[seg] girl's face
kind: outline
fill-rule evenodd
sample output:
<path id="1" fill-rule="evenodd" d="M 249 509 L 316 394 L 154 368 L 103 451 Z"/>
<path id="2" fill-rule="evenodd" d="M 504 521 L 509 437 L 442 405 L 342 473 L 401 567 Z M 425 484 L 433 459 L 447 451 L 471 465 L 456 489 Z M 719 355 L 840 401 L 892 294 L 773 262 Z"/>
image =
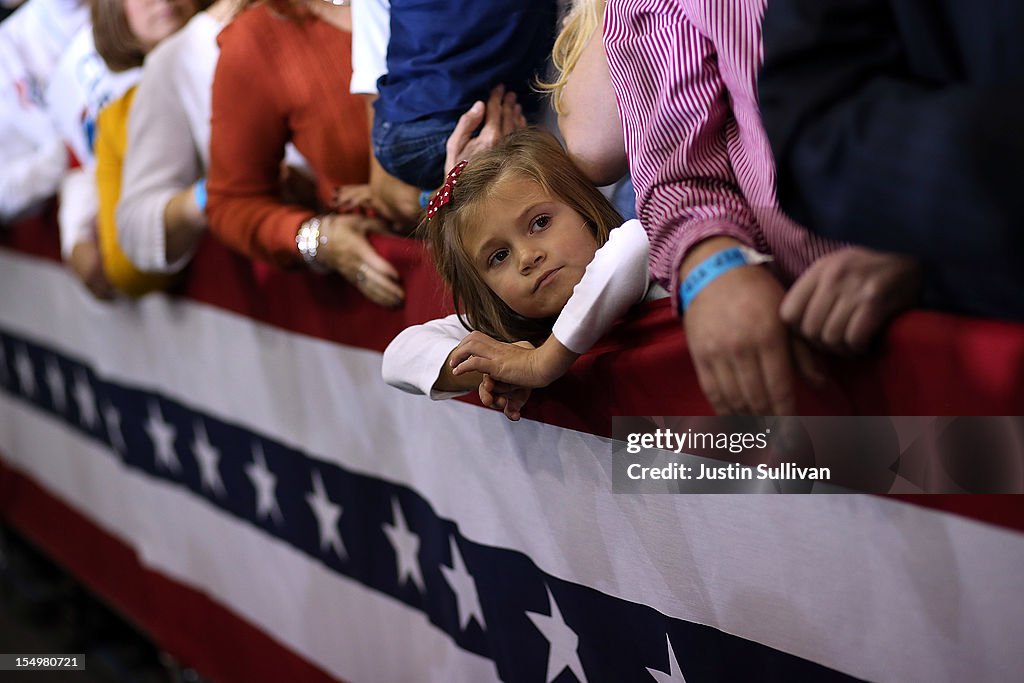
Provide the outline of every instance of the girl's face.
<path id="1" fill-rule="evenodd" d="M 556 200 L 535 183 L 525 179 L 511 178 L 502 181 L 488 199 L 482 200 L 475 213 L 482 218 L 464 239 L 467 255 L 488 287 L 514 311 L 527 318 L 547 318 L 560 313 L 595 255 L 597 243 L 587 226 L 585 218 L 567 205 Z"/>
<path id="2" fill-rule="evenodd" d="M 129 28 L 147 53 L 161 41 L 182 27 L 187 20 L 196 12 L 193 0 L 124 0 L 124 10 Z"/>

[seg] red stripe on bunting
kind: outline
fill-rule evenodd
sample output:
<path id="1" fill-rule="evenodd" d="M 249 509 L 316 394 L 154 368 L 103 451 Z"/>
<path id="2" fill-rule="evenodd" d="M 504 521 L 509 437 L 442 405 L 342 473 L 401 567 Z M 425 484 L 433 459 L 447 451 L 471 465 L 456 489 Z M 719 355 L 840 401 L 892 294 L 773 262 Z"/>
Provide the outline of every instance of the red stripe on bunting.
<path id="1" fill-rule="evenodd" d="M 266 633 L 205 595 L 141 565 L 134 551 L 120 540 L 109 534 L 28 478 L 4 465 L 0 454 L 0 518 L 27 537 L 49 556 L 151 637 L 180 662 L 201 672 L 206 678 L 224 683 L 250 683 L 254 681 L 301 681 L 305 683 L 330 683 L 338 680 L 299 656 Z"/>

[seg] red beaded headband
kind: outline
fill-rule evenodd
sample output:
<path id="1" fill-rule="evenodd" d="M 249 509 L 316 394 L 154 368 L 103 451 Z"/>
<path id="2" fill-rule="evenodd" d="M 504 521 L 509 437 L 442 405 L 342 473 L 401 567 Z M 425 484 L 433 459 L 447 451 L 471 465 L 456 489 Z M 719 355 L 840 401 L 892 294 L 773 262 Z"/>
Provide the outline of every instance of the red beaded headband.
<path id="1" fill-rule="evenodd" d="M 439 209 L 451 200 L 451 196 L 460 174 L 468 163 L 468 160 L 462 160 L 448 173 L 444 184 L 433 196 L 429 201 L 427 208 L 427 220 L 430 220 Z"/>

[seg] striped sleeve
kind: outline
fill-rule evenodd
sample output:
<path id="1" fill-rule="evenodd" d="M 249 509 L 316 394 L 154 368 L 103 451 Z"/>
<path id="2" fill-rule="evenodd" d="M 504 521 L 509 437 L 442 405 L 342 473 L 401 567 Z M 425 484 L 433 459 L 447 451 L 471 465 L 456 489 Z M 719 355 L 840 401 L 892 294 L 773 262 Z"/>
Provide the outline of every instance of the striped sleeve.
<path id="1" fill-rule="evenodd" d="M 638 214 L 648 232 L 651 244 L 651 277 L 674 292 L 678 287 L 678 269 L 685 255 L 696 243 L 713 236 L 729 236 L 755 249 L 764 248 L 755 216 L 738 184 L 730 157 L 730 140 L 737 128 L 726 85 L 718 66 L 716 46 L 696 29 L 680 3 L 667 0 L 609 0 L 606 11 L 605 45 L 630 159 L 630 168 L 637 191 Z"/>

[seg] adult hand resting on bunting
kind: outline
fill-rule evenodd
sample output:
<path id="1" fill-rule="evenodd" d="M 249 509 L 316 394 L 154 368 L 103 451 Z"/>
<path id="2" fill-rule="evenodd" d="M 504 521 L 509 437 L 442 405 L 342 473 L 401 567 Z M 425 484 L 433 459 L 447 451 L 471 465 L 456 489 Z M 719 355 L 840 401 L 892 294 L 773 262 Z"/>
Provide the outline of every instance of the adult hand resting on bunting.
<path id="1" fill-rule="evenodd" d="M 460 117 L 446 144 L 445 175 L 460 161 L 471 159 L 480 153 L 491 149 L 504 137 L 515 130 L 526 127 L 527 123 L 515 93 L 510 91 L 506 93 L 504 85 L 499 85 L 492 89 L 487 103 L 476 101 L 469 110 Z M 478 135 L 472 134 L 480 127 Z"/>
<path id="2" fill-rule="evenodd" d="M 404 292 L 401 286 L 399 273 L 389 262 L 377 253 L 366 237 L 369 232 L 387 232 L 386 224 L 380 220 L 357 215 L 347 215 L 329 214 L 322 219 L 321 231 L 325 234 L 326 240 L 317 253 L 317 262 L 338 271 L 366 297 L 381 306 L 392 308 L 400 306 L 404 300 Z"/>
<path id="3" fill-rule="evenodd" d="M 791 337 L 779 314 L 779 307 L 784 295 L 783 288 L 770 271 L 761 266 L 746 265 L 728 271 L 712 281 L 696 295 L 684 315 L 683 326 L 702 391 L 717 414 L 795 415 L 794 366 L 813 384 L 821 384 L 824 379 L 810 348 L 800 340 Z M 716 237 L 704 241 L 691 251 L 680 268 L 680 283 L 692 268 L 720 250 L 736 245 L 737 241 L 726 237 Z"/>
<path id="4" fill-rule="evenodd" d="M 921 283 L 920 266 L 914 259 L 900 255 L 878 252 L 859 247 L 847 247 L 816 260 L 797 280 L 783 299 L 780 312 L 783 321 L 808 340 L 831 351 L 843 354 L 862 353 L 879 330 L 896 314 L 912 306 L 920 297 Z"/>

